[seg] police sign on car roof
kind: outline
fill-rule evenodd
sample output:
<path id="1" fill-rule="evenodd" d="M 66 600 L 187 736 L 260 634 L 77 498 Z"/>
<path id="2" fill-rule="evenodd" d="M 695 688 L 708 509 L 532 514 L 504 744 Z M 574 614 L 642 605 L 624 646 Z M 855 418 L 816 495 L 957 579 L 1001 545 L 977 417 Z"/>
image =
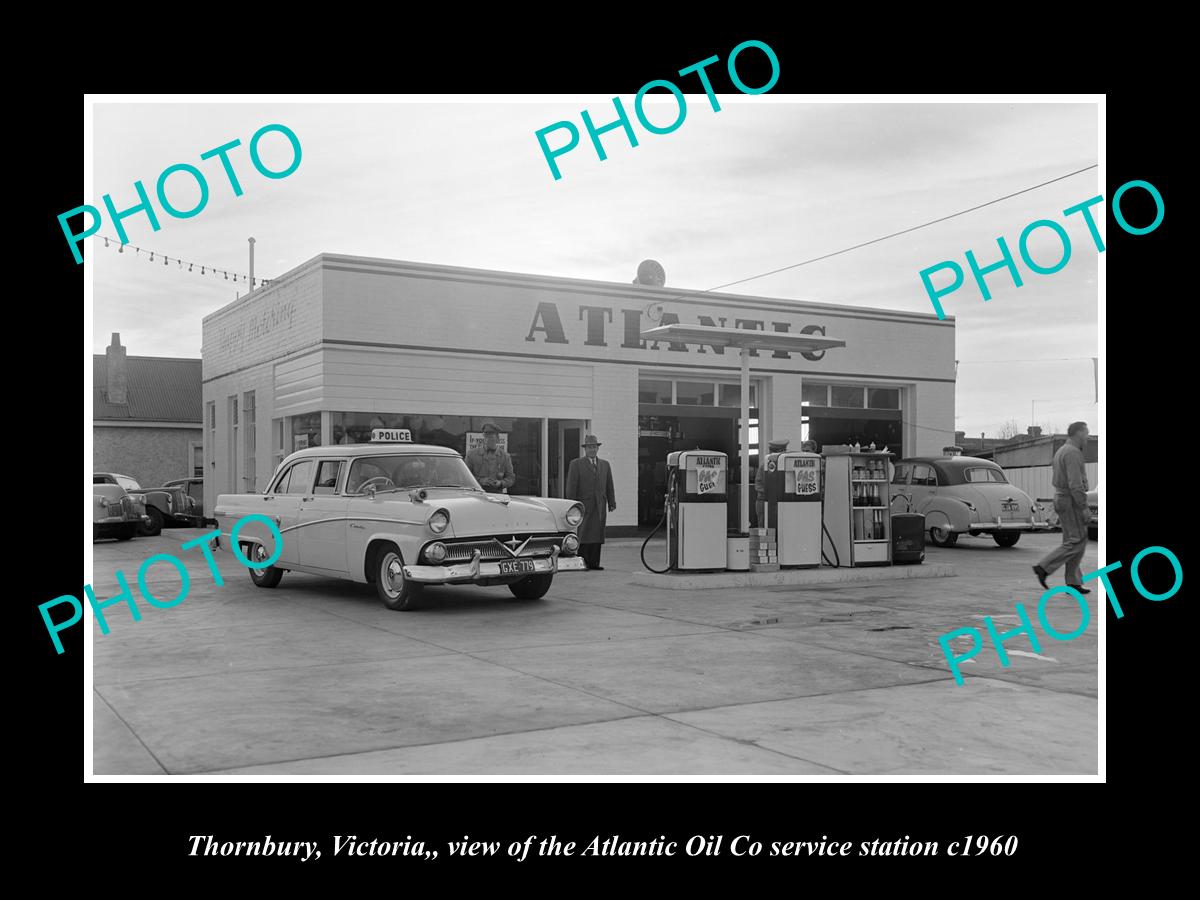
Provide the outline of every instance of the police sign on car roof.
<path id="1" fill-rule="evenodd" d="M 397 442 L 412 443 L 411 432 L 407 429 L 381 429 L 377 428 L 372 430 L 371 435 L 371 443 L 393 443 Z"/>

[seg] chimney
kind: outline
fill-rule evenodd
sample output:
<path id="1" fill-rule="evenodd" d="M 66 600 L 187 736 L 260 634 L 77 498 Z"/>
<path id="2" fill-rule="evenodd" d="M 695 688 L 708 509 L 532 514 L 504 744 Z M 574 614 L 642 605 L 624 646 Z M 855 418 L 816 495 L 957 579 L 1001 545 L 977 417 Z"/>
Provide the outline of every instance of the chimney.
<path id="1" fill-rule="evenodd" d="M 128 383 L 126 361 L 126 348 L 121 345 L 119 333 L 112 333 L 111 343 L 106 349 L 107 373 L 107 399 L 111 404 L 128 405 L 127 393 Z"/>
<path id="2" fill-rule="evenodd" d="M 1027 430 L 1028 437 L 1035 438 L 1042 436 L 1042 428 L 1039 426 L 1029 426 Z"/>
<path id="3" fill-rule="evenodd" d="M 960 445 L 964 445 L 966 436 L 965 431 L 956 431 L 954 434 L 955 440 L 955 444 Z"/>

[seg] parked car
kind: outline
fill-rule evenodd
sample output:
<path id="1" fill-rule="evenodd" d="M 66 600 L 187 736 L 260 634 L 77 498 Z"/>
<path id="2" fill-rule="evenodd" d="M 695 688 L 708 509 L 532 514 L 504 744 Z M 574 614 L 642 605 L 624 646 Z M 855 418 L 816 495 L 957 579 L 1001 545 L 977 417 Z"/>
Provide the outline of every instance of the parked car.
<path id="1" fill-rule="evenodd" d="M 194 502 L 185 489 L 181 487 L 141 488 L 137 481 L 129 476 L 112 473 L 98 473 L 93 476 L 94 483 L 120 484 L 127 491 L 139 494 L 143 499 L 149 521 L 138 532 L 144 536 L 157 536 L 164 526 L 195 527 L 203 524 L 202 517 L 195 508 Z"/>
<path id="2" fill-rule="evenodd" d="M 896 464 L 892 482 L 892 512 L 913 512 L 925 515 L 931 543 L 940 547 L 954 546 L 960 534 L 990 535 L 1000 547 L 1011 547 L 1017 544 L 1022 533 L 1050 530 L 1043 507 L 1007 480 L 1001 467 L 991 460 L 962 456 L 908 458 Z"/>
<path id="3" fill-rule="evenodd" d="M 1087 501 L 1089 513 L 1088 528 L 1089 537 L 1094 540 L 1098 539 L 1098 526 L 1099 522 L 1098 511 L 1098 486 L 1087 492 Z"/>
<path id="4" fill-rule="evenodd" d="M 180 488 L 191 498 L 195 514 L 199 516 L 203 525 L 216 524 L 215 519 L 205 518 L 203 514 L 203 477 L 194 476 L 169 481 L 164 484 L 164 488 Z"/>
<path id="5" fill-rule="evenodd" d="M 113 537 L 123 541 L 132 539 L 140 527 L 150 521 L 140 495 L 128 493 L 120 483 L 94 479 L 93 486 L 93 538 L 106 538 Z"/>
<path id="6" fill-rule="evenodd" d="M 214 510 L 224 545 L 236 521 L 252 513 L 266 516 L 277 525 L 282 539 L 279 547 L 265 522 L 250 520 L 241 527 L 236 540 L 246 558 L 259 562 L 274 560 L 269 567 L 249 572 L 255 586 L 275 588 L 286 571 L 299 571 L 373 584 L 384 605 L 393 610 L 411 610 L 427 586 L 447 584 L 506 585 L 518 599 L 536 599 L 546 595 L 557 572 L 584 570 L 576 530 L 583 517 L 583 505 L 571 500 L 485 493 L 455 450 L 431 445 L 415 445 L 405 441 L 406 430 L 376 430 L 373 443 L 306 448 L 287 456 L 262 494 L 220 494 Z"/>

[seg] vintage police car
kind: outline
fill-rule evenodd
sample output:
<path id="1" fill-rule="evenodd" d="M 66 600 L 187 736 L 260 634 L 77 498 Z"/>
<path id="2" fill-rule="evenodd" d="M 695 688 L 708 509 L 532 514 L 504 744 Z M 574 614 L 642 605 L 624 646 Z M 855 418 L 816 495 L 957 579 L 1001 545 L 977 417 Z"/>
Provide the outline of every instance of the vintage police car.
<path id="1" fill-rule="evenodd" d="M 954 546 L 960 534 L 990 535 L 1001 548 L 1014 546 L 1024 532 L 1050 530 L 1044 508 L 1008 481 L 1002 468 L 991 460 L 962 456 L 946 456 L 906 459 L 896 464 L 891 486 L 893 512 L 924 513 L 931 543 L 940 547 Z"/>
<path id="2" fill-rule="evenodd" d="M 280 548 L 265 521 L 249 520 L 240 527 L 236 540 L 246 558 L 261 563 L 280 553 L 271 566 L 249 572 L 254 585 L 275 588 L 286 571 L 307 572 L 374 584 L 379 597 L 390 610 L 411 610 L 427 585 L 457 584 L 506 585 L 517 599 L 536 599 L 546 595 L 557 572 L 585 570 L 575 532 L 583 517 L 583 505 L 571 500 L 514 496 L 484 492 L 457 451 L 445 447 L 413 444 L 404 429 L 375 429 L 369 444 L 305 448 L 284 459 L 264 493 L 220 495 L 214 509 L 223 545 L 230 546 L 232 527 L 250 513 L 268 517 L 277 527 L 283 542 Z"/>

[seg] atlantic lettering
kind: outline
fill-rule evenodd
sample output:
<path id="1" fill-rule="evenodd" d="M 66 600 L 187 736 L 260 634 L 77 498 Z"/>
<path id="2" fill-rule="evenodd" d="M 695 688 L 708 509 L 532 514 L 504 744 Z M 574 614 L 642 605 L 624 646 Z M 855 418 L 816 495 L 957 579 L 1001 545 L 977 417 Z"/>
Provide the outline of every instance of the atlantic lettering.
<path id="1" fill-rule="evenodd" d="M 686 353 L 691 351 L 690 344 L 682 341 L 647 341 L 641 337 L 645 312 L 639 309 L 621 309 L 621 348 L 658 351 L 663 342 L 671 352 Z M 537 303 L 525 341 L 536 342 L 540 333 L 542 344 L 569 344 L 557 304 L 548 300 Z M 616 322 L 616 311 L 611 307 L 591 305 L 578 305 L 577 321 L 582 324 L 584 346 L 608 347 L 607 325 Z M 734 318 L 734 328 L 762 331 L 767 330 L 767 320 Z M 729 328 L 727 317 L 698 314 L 696 318 L 700 326 Z M 696 342 L 695 353 L 725 355 L 725 347 L 714 343 Z M 783 334 L 792 333 L 793 323 L 773 321 L 769 323 L 773 332 Z M 677 313 L 664 312 L 656 325 L 680 324 L 681 320 Z M 795 333 L 826 335 L 824 325 L 806 325 Z M 805 360 L 820 361 L 825 355 L 825 351 L 800 351 Z M 775 349 L 771 358 L 792 359 L 792 352 Z M 223 331 L 221 338 L 222 345 L 236 341 L 236 336 L 227 337 Z M 749 355 L 760 356 L 759 351 L 751 347 Z M 290 310 L 286 317 L 290 323 Z"/>

